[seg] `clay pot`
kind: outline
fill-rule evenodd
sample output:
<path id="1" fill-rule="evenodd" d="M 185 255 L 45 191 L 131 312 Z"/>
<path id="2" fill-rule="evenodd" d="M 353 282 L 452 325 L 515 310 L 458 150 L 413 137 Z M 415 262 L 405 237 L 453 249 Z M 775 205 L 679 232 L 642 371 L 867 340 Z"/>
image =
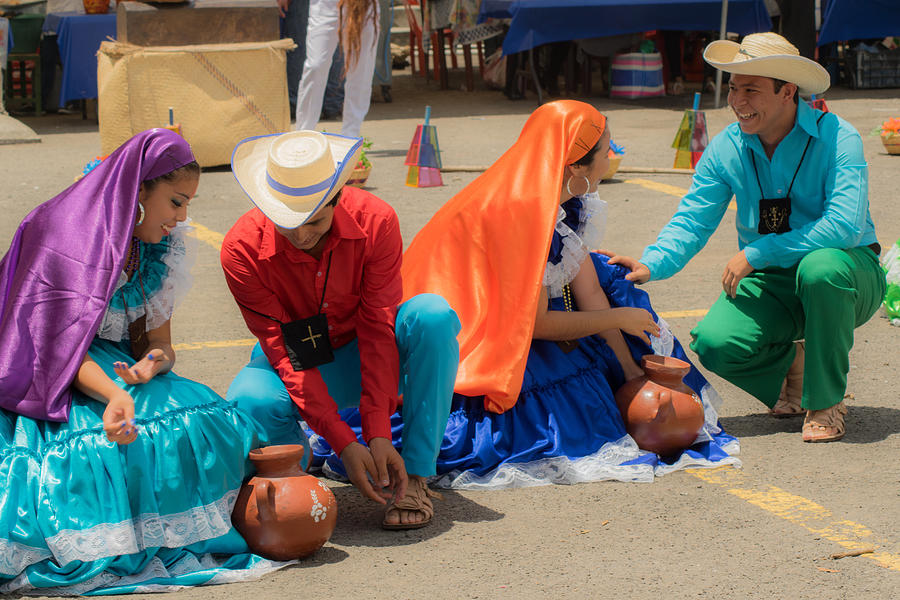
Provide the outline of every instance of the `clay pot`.
<path id="1" fill-rule="evenodd" d="M 693 443 L 704 422 L 704 414 L 701 399 L 681 380 L 690 370 L 690 364 L 674 358 L 655 355 L 643 356 L 641 365 L 646 375 L 626 382 L 614 395 L 624 420 L 626 429 L 640 448 L 662 455 L 669 455 L 684 450 Z"/>
<path id="2" fill-rule="evenodd" d="M 273 560 L 290 560 L 310 556 L 329 539 L 335 527 L 337 516 L 336 500 L 330 489 L 321 481 L 303 471 L 300 465 L 304 449 L 302 445 L 281 445 L 254 449 L 249 454 L 249 458 L 259 472 L 242 485 L 232 515 L 232 522 L 254 553 Z"/>

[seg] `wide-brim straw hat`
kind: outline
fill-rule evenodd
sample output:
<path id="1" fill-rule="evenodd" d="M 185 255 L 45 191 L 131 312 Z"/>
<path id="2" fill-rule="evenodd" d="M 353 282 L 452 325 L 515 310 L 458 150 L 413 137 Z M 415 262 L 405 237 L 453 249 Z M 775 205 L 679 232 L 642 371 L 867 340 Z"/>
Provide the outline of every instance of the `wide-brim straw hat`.
<path id="1" fill-rule="evenodd" d="M 747 35 L 740 44 L 726 40 L 714 41 L 707 46 L 703 55 L 704 60 L 712 66 L 728 73 L 768 77 L 796 84 L 803 95 L 824 93 L 830 86 L 830 77 L 826 69 L 816 62 L 800 55 L 798 49 L 783 37 L 774 33 L 768 32 Z"/>
<path id="2" fill-rule="evenodd" d="M 359 159 L 363 139 L 305 130 L 284 133 L 246 138 L 238 143 L 232 154 L 232 171 L 239 184 L 250 199 L 271 221 L 282 228 L 293 229 L 304 224 L 342 188 L 351 175 Z"/>

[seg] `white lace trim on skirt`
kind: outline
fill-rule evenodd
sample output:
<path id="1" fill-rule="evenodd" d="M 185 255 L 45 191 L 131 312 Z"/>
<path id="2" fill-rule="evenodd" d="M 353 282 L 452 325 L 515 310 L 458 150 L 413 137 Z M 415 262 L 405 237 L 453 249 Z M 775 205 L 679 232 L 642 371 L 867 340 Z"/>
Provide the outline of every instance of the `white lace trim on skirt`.
<path id="1" fill-rule="evenodd" d="M 552 484 L 571 484 L 607 480 L 631 482 L 651 482 L 654 478 L 653 466 L 648 464 L 621 465 L 646 453 L 639 449 L 632 438 L 627 435 L 614 442 L 608 442 L 593 454 L 573 460 L 567 457 L 553 457 L 525 463 L 505 463 L 489 473 L 479 476 L 470 471 L 448 473 L 438 478 L 434 483 L 435 487 L 476 490 L 530 487 Z"/>
<path id="2" fill-rule="evenodd" d="M 152 558 L 141 572 L 126 576 L 118 576 L 112 573 L 104 572 L 84 582 L 65 587 L 45 588 L 36 588 L 29 583 L 24 573 L 5 586 L 0 586 L 0 592 L 7 593 L 14 591 L 21 593 L 48 596 L 66 596 L 79 595 L 99 589 L 113 587 L 136 586 L 132 593 L 170 592 L 184 589 L 190 586 L 154 584 L 139 585 L 143 582 L 160 578 L 171 578 L 194 573 L 222 569 L 224 564 L 230 557 L 208 554 L 198 555 L 188 554 L 169 568 L 157 557 Z M 227 569 L 213 575 L 202 585 L 214 585 L 255 580 L 269 573 L 299 561 L 274 561 L 260 558 L 252 567 L 243 570 Z"/>
<path id="3" fill-rule="evenodd" d="M 7 576 L 12 576 L 21 573 L 27 566 L 53 556 L 48 550 L 33 547 L 4 539 L 0 539 L 0 575 Z"/>
<path id="4" fill-rule="evenodd" d="M 85 530 L 65 530 L 45 540 L 58 564 L 65 565 L 74 560 L 87 562 L 107 557 L 131 554 L 150 548 L 160 547 L 177 548 L 224 535 L 231 529 L 231 513 L 239 491 L 235 488 L 213 503 L 171 515 L 145 514 L 134 519 L 115 523 L 98 525 Z"/>

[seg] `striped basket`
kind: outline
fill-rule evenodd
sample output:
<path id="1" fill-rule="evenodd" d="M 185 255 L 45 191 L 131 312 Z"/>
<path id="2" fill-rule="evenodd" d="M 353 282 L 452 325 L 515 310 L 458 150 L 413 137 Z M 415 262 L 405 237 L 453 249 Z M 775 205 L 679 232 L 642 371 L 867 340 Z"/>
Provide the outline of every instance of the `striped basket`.
<path id="1" fill-rule="evenodd" d="M 612 59 L 610 71 L 610 98 L 639 98 L 661 96 L 665 96 L 662 74 L 662 61 L 660 53 L 648 53 L 635 52 L 631 53 L 619 54 Z"/>
<path id="2" fill-rule="evenodd" d="M 888 153 L 894 155 L 900 155 L 900 133 L 891 132 L 887 133 L 882 133 L 880 137 L 885 148 Z"/>
<path id="3" fill-rule="evenodd" d="M 358 164 L 354 169 L 350 177 L 345 184 L 357 187 L 362 188 L 366 182 L 372 170 L 372 166 L 370 165 L 366 167 Z"/>

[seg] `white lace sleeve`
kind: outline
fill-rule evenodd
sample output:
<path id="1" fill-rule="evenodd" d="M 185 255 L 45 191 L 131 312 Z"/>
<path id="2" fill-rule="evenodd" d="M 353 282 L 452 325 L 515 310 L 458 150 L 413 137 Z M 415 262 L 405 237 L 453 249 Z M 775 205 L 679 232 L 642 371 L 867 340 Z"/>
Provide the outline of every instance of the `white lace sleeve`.
<path id="1" fill-rule="evenodd" d="M 192 279 L 190 272 L 196 255 L 196 240 L 189 235 L 194 228 L 185 222 L 180 224 L 170 233 L 164 253 L 153 247 L 150 251 L 155 254 L 147 260 L 160 261 L 163 273 L 159 276 L 159 265 L 141 264 L 143 279 L 146 302 L 139 296 L 127 304 L 122 301 L 121 289 L 128 281 L 124 273 L 120 274 L 115 291 L 97 333 L 99 337 L 116 342 L 128 339 L 128 325 L 146 313 L 147 317 L 146 327 L 147 331 L 157 328 L 171 318 L 175 305 L 185 296 L 191 285 Z"/>
<path id="2" fill-rule="evenodd" d="M 562 296 L 564 286 L 573 280 L 590 251 L 597 248 L 602 240 L 605 229 L 608 211 L 608 205 L 595 192 L 581 197 L 583 208 L 580 215 L 577 231 L 574 231 L 563 222 L 566 216 L 565 209 L 559 208 L 555 230 L 560 236 L 563 245 L 560 261 L 554 264 L 548 261 L 543 278 L 543 285 L 548 289 L 549 297 L 553 298 Z"/>
<path id="3" fill-rule="evenodd" d="M 195 229 L 187 222 L 179 224 L 170 234 L 169 251 L 160 258 L 167 268 L 167 273 L 163 280 L 162 285 L 156 293 L 147 297 L 147 327 L 148 331 L 160 326 L 170 319 L 177 304 L 182 300 L 189 290 L 193 281 L 191 274 L 191 269 L 196 258 L 196 239 L 189 235 Z"/>

